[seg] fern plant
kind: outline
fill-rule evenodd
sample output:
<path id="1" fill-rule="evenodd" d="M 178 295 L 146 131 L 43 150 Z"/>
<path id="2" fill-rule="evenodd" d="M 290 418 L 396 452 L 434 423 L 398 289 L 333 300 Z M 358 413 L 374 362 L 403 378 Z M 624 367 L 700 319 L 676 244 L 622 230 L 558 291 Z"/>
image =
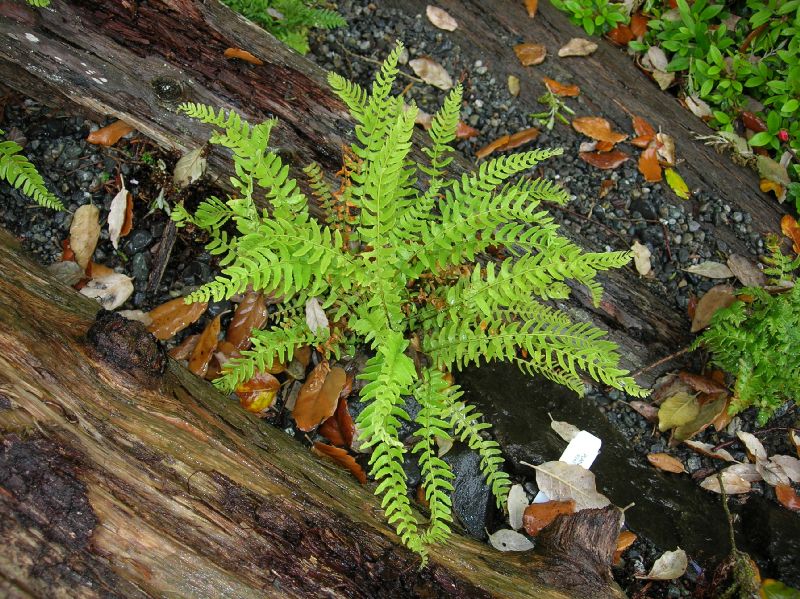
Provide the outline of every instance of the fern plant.
<path id="1" fill-rule="evenodd" d="M 46 7 L 50 5 L 50 0 L 27 0 L 27 3 L 32 6 L 37 7 Z"/>
<path id="2" fill-rule="evenodd" d="M 222 275 L 192 293 L 188 301 L 228 298 L 250 286 L 281 296 L 288 307 L 279 322 L 264 330 L 253 330 L 252 348 L 228 364 L 216 385 L 228 391 L 278 360 L 288 360 L 299 345 L 311 344 L 332 355 L 352 354 L 357 344 L 365 344 L 372 355 L 359 377 L 367 382 L 360 395 L 367 405 L 356 421 L 363 447 L 372 449 L 370 465 L 385 512 L 404 543 L 424 556 L 427 544 L 447 538 L 452 520 L 450 496 L 452 472 L 434 449 L 435 438 L 458 438 L 481 455 L 481 468 L 499 506 L 504 505 L 510 484 L 498 445 L 484 436 L 490 425 L 481 422 L 481 415 L 462 401 L 459 386 L 447 382 L 445 372 L 484 360 L 510 360 L 529 372 L 540 373 L 583 393 L 582 370 L 600 381 L 638 396 L 643 392 L 619 365 L 616 347 L 602 331 L 586 323 L 577 324 L 541 301 L 569 296 L 568 278 L 587 285 L 598 303 L 602 292 L 595 278 L 597 272 L 626 264 L 628 252 L 586 253 L 557 233 L 557 226 L 540 205 L 542 201 L 567 202 L 568 193 L 547 180 L 513 179 L 561 150 L 540 149 L 486 161 L 476 171 L 457 178 L 446 177 L 462 99 L 461 86 L 452 91 L 433 120 L 423 161 L 413 160 L 410 153 L 417 108 L 390 94 L 402 45 L 398 44 L 378 73 L 370 92 L 332 72 L 327 80 L 356 120 L 355 142 L 345 156 L 338 190 L 329 188 L 316 164 L 305 169 L 311 190 L 327 212 L 323 223 L 310 217 L 307 199 L 279 157 L 267 147 L 274 120 L 251 126 L 235 113 L 195 104 L 182 104 L 182 112 L 218 128 L 210 141 L 232 149 L 236 175 L 231 179 L 238 195 L 225 201 L 213 197 L 201 204 L 193 216 L 180 206 L 172 213 L 180 226 L 190 223 L 210 233 L 209 252 L 221 256 Z M 410 451 L 418 456 L 431 517 L 422 523 L 413 511 L 402 466 L 406 449 L 397 434 L 402 421 L 409 419 L 403 399 L 413 394 L 419 403 L 417 442 Z M 311 331 L 303 315 L 308 298 L 318 298 L 334 327 Z M 489 248 L 500 248 L 509 255 L 498 264 L 480 258 Z M 267 203 L 271 212 L 257 208 L 256 199 Z"/>
<path id="3" fill-rule="evenodd" d="M 54 194 L 47 190 L 44 181 L 34 165 L 22 153 L 22 147 L 12 140 L 2 140 L 0 144 L 0 178 L 5 180 L 31 198 L 41 206 L 58 210 L 63 210 L 63 204 Z M 5 135 L 4 131 L 0 130 L 0 135 Z"/>
<path id="4" fill-rule="evenodd" d="M 308 37 L 310 28 L 318 28 L 329 29 L 345 26 L 346 22 L 342 16 L 332 10 L 320 7 L 321 3 L 315 0 L 222 0 L 227 5 L 266 30 L 278 39 L 301 54 L 307 54 L 309 50 Z"/>
<path id="5" fill-rule="evenodd" d="M 764 270 L 773 283 L 784 288 L 782 292 L 772 294 L 761 288 L 745 288 L 741 290 L 741 299 L 715 313 L 710 326 L 695 342 L 694 347 L 703 345 L 711 352 L 713 362 L 725 371 L 736 375 L 735 392 L 729 410 L 733 415 L 751 406 L 758 408 L 757 422 L 762 426 L 786 400 L 794 398 L 797 403 L 800 390 L 800 371 L 797 367 L 797 357 L 800 353 L 800 287 L 797 283 L 795 274 L 800 268 L 800 255 L 792 260 L 782 253 L 777 238 L 767 241 L 772 256 L 765 260 L 769 266 Z M 793 285 L 789 290 L 785 288 L 787 282 Z"/>

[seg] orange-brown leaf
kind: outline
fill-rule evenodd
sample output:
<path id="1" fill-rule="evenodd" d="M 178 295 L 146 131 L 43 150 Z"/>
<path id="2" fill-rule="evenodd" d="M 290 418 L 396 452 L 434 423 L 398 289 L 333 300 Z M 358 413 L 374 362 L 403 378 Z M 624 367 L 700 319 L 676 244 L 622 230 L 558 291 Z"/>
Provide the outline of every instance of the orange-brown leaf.
<path id="1" fill-rule="evenodd" d="M 800 498 L 791 485 L 785 484 L 779 484 L 775 486 L 775 490 L 778 501 L 786 508 L 793 511 L 800 511 Z"/>
<path id="2" fill-rule="evenodd" d="M 531 66 L 541 64 L 545 59 L 547 53 L 546 48 L 544 45 L 536 43 L 522 43 L 514 46 L 514 51 L 520 62 L 523 66 Z"/>
<path id="3" fill-rule="evenodd" d="M 617 45 L 624 46 L 626 45 L 636 37 L 629 26 L 624 24 L 621 24 L 608 32 L 607 36 L 611 41 Z"/>
<path id="4" fill-rule="evenodd" d="M 508 150 L 516 148 L 524 144 L 534 140 L 538 137 L 540 132 L 538 128 L 527 128 L 510 135 L 509 140 L 503 150 Z"/>
<path id="5" fill-rule="evenodd" d="M 262 292 L 248 291 L 238 305 L 226 332 L 225 340 L 232 344 L 238 350 L 250 349 L 251 343 L 250 338 L 253 329 L 260 329 L 267 320 L 267 309 L 265 297 Z"/>
<path id="6" fill-rule="evenodd" d="M 204 377 L 207 371 L 209 362 L 214 351 L 217 346 L 221 323 L 221 313 L 207 324 L 200 337 L 195 347 L 189 360 L 188 366 L 189 370 L 200 377 Z"/>
<path id="7" fill-rule="evenodd" d="M 637 14 L 632 15 L 630 23 L 630 28 L 633 34 L 637 38 L 642 38 L 646 34 L 648 21 L 649 21 L 648 17 L 647 17 L 640 13 L 635 13 Z"/>
<path id="8" fill-rule="evenodd" d="M 615 188 L 616 184 L 615 180 L 609 179 L 604 179 L 601 183 L 600 188 L 598 194 L 601 199 L 607 196 L 610 191 Z"/>
<path id="9" fill-rule="evenodd" d="M 510 138 L 510 135 L 503 135 L 481 148 L 475 152 L 477 158 L 480 159 L 487 157 L 495 151 L 506 147 Z"/>
<path id="10" fill-rule="evenodd" d="M 647 137 L 651 141 L 655 138 L 656 132 L 654 128 L 644 118 L 637 116 L 633 116 L 632 123 L 634 131 L 638 137 Z"/>
<path id="11" fill-rule="evenodd" d="M 723 284 L 710 288 L 697 303 L 691 327 L 691 332 L 695 333 L 707 327 L 710 323 L 713 316 L 718 310 L 730 306 L 736 299 L 732 285 Z"/>
<path id="12" fill-rule="evenodd" d="M 186 337 L 183 342 L 169 351 L 169 356 L 175 360 L 188 360 L 192 354 L 200 338 L 200 334 L 193 334 Z"/>
<path id="13" fill-rule="evenodd" d="M 552 79 L 545 77 L 544 76 L 543 81 L 550 92 L 555 95 L 567 97 L 577 97 L 580 93 L 580 88 L 576 85 L 566 85 Z"/>
<path id="14" fill-rule="evenodd" d="M 615 144 L 620 142 L 627 138 L 627 135 L 617 132 L 612 131 L 611 124 L 605 118 L 588 116 L 586 117 L 578 117 L 572 120 L 572 125 L 575 130 L 593 139 L 600 141 L 608 141 Z"/>
<path id="15" fill-rule="evenodd" d="M 366 484 L 366 475 L 364 471 L 354 458 L 343 449 L 331 446 L 323 443 L 315 442 L 313 447 L 318 454 L 327 456 L 334 460 L 335 462 L 349 470 L 357 479 L 362 484 Z"/>
<path id="16" fill-rule="evenodd" d="M 301 388 L 293 413 L 298 428 L 303 431 L 309 431 L 323 422 L 335 413 L 338 403 L 340 393 L 345 384 L 347 376 L 345 371 L 339 367 L 330 368 L 327 362 L 322 362 L 317 365 Z"/>
<path id="17" fill-rule="evenodd" d="M 274 403 L 278 392 L 280 388 L 280 382 L 273 375 L 263 371 L 257 371 L 252 378 L 236 387 L 235 391 L 243 408 L 249 412 L 259 414 L 269 409 Z"/>
<path id="18" fill-rule="evenodd" d="M 309 345 L 304 345 L 295 349 L 293 355 L 293 359 L 297 360 L 305 368 L 307 368 L 311 360 L 312 350 Z"/>
<path id="19" fill-rule="evenodd" d="M 118 120 L 113 123 L 90 133 L 86 141 L 93 144 L 107 146 L 112 146 L 122 137 L 134 130 L 134 127 L 121 120 Z"/>
<path id="20" fill-rule="evenodd" d="M 564 514 L 570 514 L 574 512 L 576 503 L 573 499 L 562 501 L 549 501 L 541 503 L 533 503 L 526 508 L 523 515 L 523 526 L 529 535 L 535 536 L 558 516 Z"/>
<path id="21" fill-rule="evenodd" d="M 649 453 L 647 456 L 648 461 L 657 468 L 661 470 L 673 473 L 681 473 L 685 472 L 684 466 L 680 460 L 666 453 Z"/>
<path id="22" fill-rule="evenodd" d="M 148 314 L 153 321 L 147 329 L 160 340 L 167 340 L 183 329 L 197 321 L 207 308 L 207 302 L 198 302 L 186 304 L 183 298 L 176 298 L 152 309 Z"/>
<path id="23" fill-rule="evenodd" d="M 784 234 L 793 241 L 793 249 L 795 253 L 800 254 L 800 227 L 795 219 L 791 215 L 787 214 L 782 217 L 781 224 L 781 229 Z"/>
<path id="24" fill-rule="evenodd" d="M 531 18 L 535 17 L 536 13 L 538 9 L 538 0 L 525 0 L 525 6 L 529 17 Z"/>
<path id="25" fill-rule="evenodd" d="M 258 58 L 251 53 L 242 49 L 236 48 L 227 48 L 224 52 L 224 57 L 230 59 L 239 59 L 254 65 L 264 65 L 263 61 Z"/>
<path id="26" fill-rule="evenodd" d="M 764 178 L 760 179 L 759 186 L 761 191 L 765 193 L 772 192 L 776 198 L 781 199 L 784 195 L 784 187 L 780 183 L 773 181 L 769 179 Z"/>
<path id="27" fill-rule="evenodd" d="M 479 131 L 463 122 L 464 121 L 459 121 L 456 130 L 455 134 L 456 138 L 461 139 L 467 139 L 475 137 L 479 135 Z"/>
<path id="28" fill-rule="evenodd" d="M 679 378 L 694 390 L 700 392 L 710 394 L 727 393 L 728 389 L 724 384 L 721 384 L 711 378 L 691 373 L 682 370 L 679 374 Z"/>
<path id="29" fill-rule="evenodd" d="M 591 165 L 604 170 L 617 168 L 630 157 L 620 150 L 614 150 L 609 152 L 580 152 L 579 157 L 586 162 Z"/>
<path id="30" fill-rule="evenodd" d="M 761 119 L 751 112 L 743 111 L 740 115 L 743 125 L 748 129 L 754 132 L 762 132 L 768 130 L 766 123 Z"/>
<path id="31" fill-rule="evenodd" d="M 595 150 L 598 152 L 608 152 L 614 148 L 615 144 L 611 142 L 607 141 L 597 141 L 595 144 Z"/>
<path id="32" fill-rule="evenodd" d="M 640 156 L 638 162 L 638 168 L 647 181 L 652 182 L 659 182 L 662 178 L 662 170 L 657 158 L 656 148 L 653 146 L 649 146 Z"/>
<path id="33" fill-rule="evenodd" d="M 324 421 L 317 430 L 317 433 L 330 441 L 334 446 L 345 447 L 349 447 L 344 438 L 340 429 L 336 415 L 334 415 Z"/>
<path id="34" fill-rule="evenodd" d="M 335 416 L 346 447 L 352 447 L 353 438 L 355 433 L 355 424 L 349 412 L 346 398 L 340 398 Z"/>
<path id="35" fill-rule="evenodd" d="M 619 533 L 612 562 L 616 566 L 621 560 L 622 553 L 630 547 L 638 536 L 628 530 L 624 530 Z"/>

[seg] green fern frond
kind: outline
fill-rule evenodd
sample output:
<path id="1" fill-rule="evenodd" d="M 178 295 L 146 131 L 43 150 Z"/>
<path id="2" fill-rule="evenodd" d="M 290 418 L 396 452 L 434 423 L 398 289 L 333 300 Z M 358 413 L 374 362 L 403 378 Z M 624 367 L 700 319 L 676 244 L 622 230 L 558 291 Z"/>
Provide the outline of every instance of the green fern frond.
<path id="1" fill-rule="evenodd" d="M 22 147 L 10 140 L 0 141 L 0 179 L 5 180 L 11 185 L 32 199 L 41 206 L 57 210 L 64 210 L 63 204 L 54 194 L 47 190 L 44 181 L 34 165 L 22 153 Z M 0 130 L 0 135 L 5 135 L 4 131 Z"/>
<path id="2" fill-rule="evenodd" d="M 36 7 L 46 7 L 50 5 L 50 0 L 26 0 L 29 5 Z"/>

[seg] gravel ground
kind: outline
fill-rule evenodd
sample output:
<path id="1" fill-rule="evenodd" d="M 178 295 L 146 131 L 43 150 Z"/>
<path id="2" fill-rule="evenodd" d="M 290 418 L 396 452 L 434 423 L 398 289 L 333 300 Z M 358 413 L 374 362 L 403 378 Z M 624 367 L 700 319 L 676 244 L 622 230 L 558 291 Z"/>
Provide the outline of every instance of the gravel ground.
<path id="1" fill-rule="evenodd" d="M 7 95 L 0 125 L 25 148 L 25 152 L 39 168 L 50 188 L 66 201 L 67 212 L 55 213 L 37 207 L 7 185 L 0 185 L 0 224 L 22 239 L 23 246 L 46 265 L 61 259 L 62 241 L 68 238 L 71 214 L 81 205 L 91 202 L 100 208 L 103 223 L 111 200 L 119 188 L 114 179 L 121 174 L 135 197 L 134 231 L 114 251 L 104 228 L 94 260 L 134 277 L 136 292 L 122 309 L 146 309 L 183 295 L 214 276 L 215 264 L 196 238 L 180 231 L 161 284 L 149 292 L 146 285 L 167 221 L 163 211 L 149 208 L 177 157 L 165 155 L 142 138 L 134 136 L 106 149 L 85 142 L 88 132 L 106 124 L 69 110 L 51 110 L 31 100 Z M 763 241 L 752 231 L 750 214 L 734 211 L 723 199 L 704 189 L 695 190 L 696 213 L 666 201 L 667 192 L 662 185 L 645 183 L 632 160 L 613 172 L 597 170 L 576 158 L 581 139 L 568 128 L 557 124 L 552 131 L 543 130 L 535 145 L 542 147 L 564 147 L 565 154 L 545 163 L 542 175 L 559 180 L 575 195 L 567 210 L 555 213 L 565 228 L 584 233 L 592 249 L 627 249 L 635 238 L 651 249 L 655 282 L 684 311 L 691 296 L 699 297 L 715 283 L 711 280 L 683 273 L 682 269 L 695 263 L 727 256 L 727 245 L 711 236 L 712 225 L 729 225 L 756 257 L 763 249 Z M 312 40 L 312 56 L 323 68 L 335 70 L 358 82 L 369 83 L 377 67 L 375 63 L 388 54 L 398 37 L 404 39 L 410 58 L 426 54 L 442 63 L 450 73 L 470 72 L 462 119 L 482 132 L 478 140 L 461 141 L 458 148 L 468 156 L 491 139 L 532 126 L 533 122 L 510 101 L 504 76 L 498 76 L 479 63 L 465 63 L 460 50 L 422 16 L 377 8 L 375 3 L 344 1 L 338 7 L 349 23 L 348 28 L 321 33 Z M 667 448 L 666 438 L 630 407 L 622 393 L 593 391 L 589 396 L 631 443 L 641 460 L 646 453 L 667 451 L 682 460 L 691 475 L 707 472 L 717 464 L 684 448 Z M 633 597 L 644 585 L 633 577 L 634 572 L 649 569 L 656 557 L 670 547 L 656 547 L 645 539 L 639 539 L 614 573 L 622 586 Z M 692 569 L 679 581 L 652 584 L 646 591 L 648 597 L 684 597 L 698 590 L 698 570 Z M 715 444 L 730 441 L 736 429 L 755 431 L 754 414 L 750 410 L 737 417 L 725 433 L 705 432 L 697 439 Z M 445 95 L 431 86 L 415 83 L 406 92 L 425 111 L 434 113 Z M 783 430 L 762 437 L 770 454 L 793 453 Z M 768 425 L 773 428 L 798 425 L 798 410 L 786 408 Z M 604 179 L 612 179 L 616 185 L 606 197 L 598 200 L 596 191 Z M 228 301 L 211 305 L 206 319 L 231 308 Z M 754 493 L 775 497 L 771 488 L 756 482 Z M 196 184 L 186 192 L 202 197 L 208 191 Z M 740 444 L 728 446 L 736 459 L 744 459 Z M 398 93 L 412 80 L 401 76 L 396 84 Z M 195 333 L 205 325 L 205 318 L 185 332 Z M 289 429 L 291 423 L 284 419 L 276 424 Z"/>

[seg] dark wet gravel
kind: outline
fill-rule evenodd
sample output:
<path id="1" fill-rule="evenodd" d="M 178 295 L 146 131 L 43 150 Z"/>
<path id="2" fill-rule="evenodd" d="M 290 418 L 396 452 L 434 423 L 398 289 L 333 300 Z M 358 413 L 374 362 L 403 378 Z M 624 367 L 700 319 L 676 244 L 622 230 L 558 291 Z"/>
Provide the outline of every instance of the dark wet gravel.
<path id="1" fill-rule="evenodd" d="M 177 157 L 165 155 L 139 137 L 123 140 L 110 149 L 86 143 L 88 132 L 111 121 L 96 122 L 85 115 L 49 109 L 33 101 L 9 97 L 0 126 L 20 143 L 68 210 L 59 214 L 37 207 L 8 185 L 0 185 L 0 224 L 21 239 L 24 247 L 46 265 L 60 260 L 62 241 L 68 238 L 71 215 L 80 206 L 90 202 L 99 207 L 103 224 L 111 201 L 118 189 L 114 179 L 121 173 L 135 198 L 134 230 L 114 251 L 104 225 L 94 260 L 133 277 L 136 291 L 122 309 L 147 309 L 188 292 L 214 276 L 215 263 L 191 234 L 180 233 L 162 282 L 153 293 L 144 292 L 167 220 L 162 210 L 148 210 L 163 182 L 164 175 L 156 166 L 161 159 L 168 173 Z M 565 212 L 555 212 L 565 229 L 582 232 L 592 249 L 627 249 L 636 238 L 651 249 L 655 279 L 642 284 L 656 285 L 684 311 L 691 296 L 699 297 L 716 282 L 684 273 L 681 269 L 706 260 L 725 260 L 730 249 L 713 235 L 712 225 L 729 225 L 755 258 L 763 249 L 763 241 L 752 231 L 750 214 L 738 212 L 710 190 L 695 189 L 693 203 L 676 204 L 662 184 L 645 183 L 632 160 L 613 172 L 595 169 L 576 157 L 582 138 L 558 123 L 552 131 L 543 130 L 535 146 L 565 148 L 565 154 L 543 164 L 543 176 L 561 181 L 575 196 Z M 424 16 L 377 8 L 381 4 L 345 0 L 338 5 L 350 25 L 345 29 L 321 33 L 312 40 L 312 58 L 324 68 L 335 70 L 362 84 L 369 84 L 380 60 L 394 47 L 395 40 L 401 37 L 408 49 L 408 59 L 428 54 L 466 82 L 465 104 L 461 119 L 482 132 L 477 139 L 458 142 L 458 148 L 469 157 L 489 140 L 536 124 L 518 109 L 506 86 L 506 73 L 490 71 L 481 61 L 468 62 L 443 31 L 435 29 Z M 589 394 L 643 458 L 648 453 L 666 451 L 682 460 L 691 476 L 718 467 L 719 463 L 682 448 L 668 448 L 666 438 L 627 404 L 623 394 L 595 391 Z M 631 595 L 643 587 L 632 575 L 648 569 L 663 550 L 640 538 L 628 552 L 614 574 Z M 423 109 L 433 114 L 444 98 L 444 92 L 401 76 L 395 84 L 398 92 L 413 82 L 406 94 Z M 653 584 L 647 591 L 651 597 L 687 597 L 697 586 L 697 572 L 693 567 L 680 581 Z M 749 410 L 735 419 L 725 433 L 706 431 L 696 439 L 715 444 L 729 441 L 737 428 L 755 430 L 753 413 Z M 784 430 L 762 436 L 770 454 L 791 453 Z M 772 427 L 798 426 L 798 410 L 785 408 L 768 426 Z M 206 319 L 231 309 L 229 301 L 210 305 Z M 599 199 L 597 191 L 606 178 L 615 183 L 606 197 Z M 754 493 L 775 496 L 772 490 L 757 482 Z M 728 447 L 738 460 L 744 457 L 739 444 Z M 536 490 L 534 482 L 522 480 L 532 497 Z M 204 326 L 204 319 L 187 332 L 195 332 Z M 292 428 L 286 419 L 276 424 Z M 540 71 L 547 76 L 546 62 Z M 406 64 L 401 70 L 413 74 Z"/>

